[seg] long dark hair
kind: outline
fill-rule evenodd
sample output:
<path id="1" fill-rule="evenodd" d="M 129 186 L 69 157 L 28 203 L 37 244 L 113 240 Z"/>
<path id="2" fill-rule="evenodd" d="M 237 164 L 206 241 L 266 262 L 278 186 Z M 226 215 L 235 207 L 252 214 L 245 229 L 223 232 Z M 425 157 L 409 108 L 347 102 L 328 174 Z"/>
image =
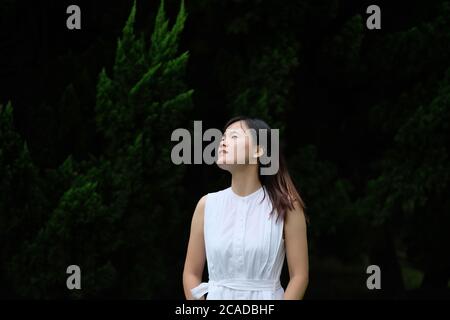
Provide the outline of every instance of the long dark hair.
<path id="1" fill-rule="evenodd" d="M 288 210 L 294 210 L 294 204 L 296 201 L 304 212 L 306 207 L 288 171 L 287 166 L 283 154 L 282 146 L 280 144 L 279 153 L 279 165 L 277 173 L 273 175 L 261 175 L 261 167 L 269 166 L 271 164 L 262 164 L 258 158 L 257 162 L 258 166 L 258 175 L 261 183 L 267 190 L 270 199 L 272 203 L 272 210 L 270 213 L 271 216 L 276 210 L 278 214 L 277 219 L 284 219 Z M 256 145 L 261 145 L 260 134 L 260 129 L 264 129 L 268 132 L 267 137 L 267 145 L 264 145 L 264 153 L 272 155 L 271 144 L 271 128 L 266 122 L 260 119 L 243 116 L 236 116 L 229 120 L 224 127 L 224 132 L 232 124 L 238 121 L 243 121 L 249 129 L 253 129 L 256 134 Z M 304 213 L 307 222 L 309 222 L 308 216 Z"/>

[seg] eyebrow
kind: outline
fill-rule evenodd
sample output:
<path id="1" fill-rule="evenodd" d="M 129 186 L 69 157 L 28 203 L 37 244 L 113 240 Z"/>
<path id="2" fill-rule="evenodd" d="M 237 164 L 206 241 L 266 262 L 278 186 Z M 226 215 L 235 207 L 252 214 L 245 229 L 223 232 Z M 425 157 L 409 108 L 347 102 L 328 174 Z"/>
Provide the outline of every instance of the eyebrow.
<path id="1" fill-rule="evenodd" d="M 230 132 L 243 132 L 246 130 L 242 128 L 238 128 L 236 129 L 229 129 L 225 130 L 225 132 L 229 131 Z"/>
<path id="2" fill-rule="evenodd" d="M 232 132 L 239 133 L 239 131 L 235 129 L 228 129 L 230 130 L 226 130 L 227 133 L 227 131 L 231 133 Z"/>

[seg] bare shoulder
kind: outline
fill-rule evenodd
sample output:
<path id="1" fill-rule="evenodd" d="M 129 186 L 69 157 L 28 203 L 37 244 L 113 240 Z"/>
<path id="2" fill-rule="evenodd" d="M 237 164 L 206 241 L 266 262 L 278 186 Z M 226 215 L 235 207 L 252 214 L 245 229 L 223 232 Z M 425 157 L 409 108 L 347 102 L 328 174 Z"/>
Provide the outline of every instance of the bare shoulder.
<path id="1" fill-rule="evenodd" d="M 206 201 L 208 195 L 206 194 L 207 195 L 203 195 L 198 202 L 197 206 L 203 209 L 204 209 Z"/>
<path id="2" fill-rule="evenodd" d="M 207 195 L 205 195 L 201 197 L 196 206 L 194 213 L 194 217 L 196 217 L 203 218 L 204 214 L 205 205 L 206 203 Z"/>
<path id="3" fill-rule="evenodd" d="M 286 211 L 285 220 L 285 225 L 292 225 L 298 228 L 299 227 L 306 227 L 306 219 L 305 214 L 303 208 L 297 200 L 293 204 L 294 208 Z"/>

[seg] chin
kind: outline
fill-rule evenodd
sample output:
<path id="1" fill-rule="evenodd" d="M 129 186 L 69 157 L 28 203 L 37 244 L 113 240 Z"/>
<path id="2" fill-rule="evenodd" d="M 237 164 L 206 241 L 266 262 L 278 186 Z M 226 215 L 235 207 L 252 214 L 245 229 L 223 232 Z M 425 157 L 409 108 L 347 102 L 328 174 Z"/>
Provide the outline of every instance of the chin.
<path id="1" fill-rule="evenodd" d="M 231 171 L 231 169 L 233 165 L 224 163 L 225 162 L 219 161 L 217 162 L 216 163 L 216 164 L 219 168 L 227 171 Z"/>

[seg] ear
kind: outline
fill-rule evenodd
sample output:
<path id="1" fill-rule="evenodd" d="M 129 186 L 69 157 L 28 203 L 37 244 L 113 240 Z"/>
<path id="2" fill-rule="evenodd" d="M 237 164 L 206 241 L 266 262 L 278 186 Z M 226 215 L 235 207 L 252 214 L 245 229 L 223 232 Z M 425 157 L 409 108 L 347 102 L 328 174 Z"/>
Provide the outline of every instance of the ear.
<path id="1" fill-rule="evenodd" d="M 262 156 L 265 152 L 264 148 L 261 146 L 257 146 L 256 152 L 254 153 L 254 157 L 257 158 Z"/>

